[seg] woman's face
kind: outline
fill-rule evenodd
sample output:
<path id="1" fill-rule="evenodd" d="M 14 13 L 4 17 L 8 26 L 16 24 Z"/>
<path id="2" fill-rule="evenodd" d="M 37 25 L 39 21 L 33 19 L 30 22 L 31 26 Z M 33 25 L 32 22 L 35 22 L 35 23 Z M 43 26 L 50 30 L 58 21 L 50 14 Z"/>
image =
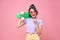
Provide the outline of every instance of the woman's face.
<path id="1" fill-rule="evenodd" d="M 36 11 L 35 13 L 34 9 L 30 9 L 30 14 L 32 18 L 36 18 Z"/>

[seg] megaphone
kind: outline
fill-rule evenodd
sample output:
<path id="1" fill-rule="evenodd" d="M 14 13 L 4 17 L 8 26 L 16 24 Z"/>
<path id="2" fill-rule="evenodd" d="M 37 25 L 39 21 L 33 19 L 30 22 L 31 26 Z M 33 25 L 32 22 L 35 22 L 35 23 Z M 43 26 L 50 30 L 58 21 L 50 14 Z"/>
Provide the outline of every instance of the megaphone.
<path id="1" fill-rule="evenodd" d="M 32 18 L 29 16 L 29 12 L 20 12 L 16 14 L 16 18 L 21 18 L 19 19 L 23 18 L 21 19 L 25 18 L 24 19 L 28 18 Z"/>

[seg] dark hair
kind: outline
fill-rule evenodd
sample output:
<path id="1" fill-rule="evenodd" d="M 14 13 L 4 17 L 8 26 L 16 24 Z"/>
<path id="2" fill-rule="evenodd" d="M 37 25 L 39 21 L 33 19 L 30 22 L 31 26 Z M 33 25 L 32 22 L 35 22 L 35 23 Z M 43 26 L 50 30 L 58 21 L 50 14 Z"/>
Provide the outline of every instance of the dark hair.
<path id="1" fill-rule="evenodd" d="M 37 16 L 38 12 L 36 9 L 35 5 L 33 4 L 31 4 L 28 10 L 29 14 L 30 18 L 31 17 L 30 13 L 30 9 L 34 9 L 34 10 L 36 13 Z"/>

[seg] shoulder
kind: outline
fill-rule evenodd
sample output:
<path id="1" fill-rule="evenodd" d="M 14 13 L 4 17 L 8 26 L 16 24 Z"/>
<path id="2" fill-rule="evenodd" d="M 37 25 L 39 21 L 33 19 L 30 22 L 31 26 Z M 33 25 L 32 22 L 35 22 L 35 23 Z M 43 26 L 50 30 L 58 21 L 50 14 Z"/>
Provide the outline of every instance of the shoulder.
<path id="1" fill-rule="evenodd" d="M 42 22 L 42 19 L 37 19 L 38 22 Z"/>
<path id="2" fill-rule="evenodd" d="M 26 18 L 25 21 L 27 22 L 32 20 L 32 18 Z"/>
<path id="3" fill-rule="evenodd" d="M 43 24 L 42 19 L 37 19 L 39 25 L 41 26 Z"/>
<path id="4" fill-rule="evenodd" d="M 24 20 L 31 20 L 33 18 L 27 18 Z"/>

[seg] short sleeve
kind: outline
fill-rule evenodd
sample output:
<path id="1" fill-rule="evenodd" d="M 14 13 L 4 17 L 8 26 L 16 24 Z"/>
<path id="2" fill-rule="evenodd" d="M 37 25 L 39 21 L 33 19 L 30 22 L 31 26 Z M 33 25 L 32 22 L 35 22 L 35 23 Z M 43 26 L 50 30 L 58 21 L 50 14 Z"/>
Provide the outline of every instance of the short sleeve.
<path id="1" fill-rule="evenodd" d="M 40 26 L 42 26 L 43 22 L 42 24 L 42 20 L 38 20 L 39 27 Z"/>
<path id="2" fill-rule="evenodd" d="M 24 23 L 26 24 L 26 19 L 24 19 Z"/>

